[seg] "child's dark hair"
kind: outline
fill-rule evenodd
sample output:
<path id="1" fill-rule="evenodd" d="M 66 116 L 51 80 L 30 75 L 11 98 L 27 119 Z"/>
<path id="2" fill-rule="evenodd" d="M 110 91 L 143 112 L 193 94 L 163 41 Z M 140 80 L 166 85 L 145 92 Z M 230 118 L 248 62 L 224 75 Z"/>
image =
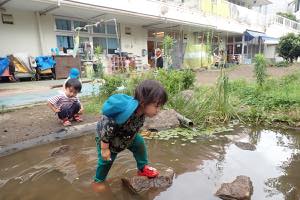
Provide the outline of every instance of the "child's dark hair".
<path id="1" fill-rule="evenodd" d="M 162 106 L 163 105 L 167 102 L 168 98 L 167 92 L 166 91 L 162 85 L 157 81 L 153 80 L 145 80 L 139 84 L 135 90 L 135 99 L 137 99 L 137 100 L 145 105 L 147 105 L 151 103 L 155 103 Z"/>
<path id="2" fill-rule="evenodd" d="M 81 92 L 82 86 L 81 82 L 77 79 L 76 78 L 72 78 L 68 80 L 65 85 L 65 88 L 68 88 L 73 87 L 77 92 Z"/>

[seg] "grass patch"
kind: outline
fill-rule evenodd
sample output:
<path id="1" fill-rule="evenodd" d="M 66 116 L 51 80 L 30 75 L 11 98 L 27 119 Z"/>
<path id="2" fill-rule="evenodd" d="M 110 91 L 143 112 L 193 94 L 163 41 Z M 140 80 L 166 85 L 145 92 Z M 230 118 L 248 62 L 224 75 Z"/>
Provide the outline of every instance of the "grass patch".
<path id="1" fill-rule="evenodd" d="M 300 72 L 289 75 L 279 79 L 267 78 L 263 76 L 264 72 L 258 70 L 258 79 L 262 79 L 256 83 L 251 83 L 241 80 L 231 81 L 226 74 L 226 70 L 221 70 L 217 84 L 213 86 L 204 86 L 194 87 L 195 75 L 191 70 L 177 71 L 179 70 L 160 70 L 157 72 L 150 72 L 133 76 L 116 76 L 107 78 L 104 87 L 100 88 L 107 91 L 100 91 L 99 95 L 95 95 L 89 99 L 85 106 L 86 113 L 98 113 L 104 100 L 110 95 L 117 92 L 123 92 L 132 95 L 137 84 L 144 79 L 155 79 L 160 81 L 165 87 L 169 95 L 169 100 L 166 106 L 175 110 L 193 121 L 201 130 L 215 129 L 238 120 L 239 122 L 270 125 L 278 123 L 293 126 L 300 121 Z M 190 88 L 193 92 L 193 96 L 188 99 L 179 92 Z M 122 91 L 117 91 L 117 88 L 123 85 L 127 88 Z"/>
<path id="2" fill-rule="evenodd" d="M 100 112 L 100 110 L 104 101 L 105 100 L 98 97 L 94 96 L 91 97 L 87 98 L 86 98 L 83 103 L 84 108 L 85 112 L 85 113 L 92 114 L 99 114 Z"/>

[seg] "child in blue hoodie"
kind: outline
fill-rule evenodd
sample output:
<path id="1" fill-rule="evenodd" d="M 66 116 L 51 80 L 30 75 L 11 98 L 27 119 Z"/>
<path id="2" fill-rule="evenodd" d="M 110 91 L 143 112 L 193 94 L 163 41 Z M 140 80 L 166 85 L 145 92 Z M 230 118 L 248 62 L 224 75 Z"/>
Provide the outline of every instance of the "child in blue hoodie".
<path id="1" fill-rule="evenodd" d="M 96 141 L 98 153 L 98 164 L 95 177 L 94 178 L 95 183 L 100 183 L 104 181 L 118 153 L 128 148 L 132 153 L 137 163 L 138 175 L 150 178 L 156 177 L 159 173 L 155 168 L 148 166 L 147 151 L 143 137 L 138 132 L 143 125 L 146 116 L 151 117 L 155 116 L 160 110 L 167 100 L 167 94 L 164 88 L 159 82 L 152 80 L 145 80 L 137 86 L 134 98 L 124 94 L 116 94 L 109 97 L 105 102 L 102 109 L 102 115 L 97 125 Z"/>

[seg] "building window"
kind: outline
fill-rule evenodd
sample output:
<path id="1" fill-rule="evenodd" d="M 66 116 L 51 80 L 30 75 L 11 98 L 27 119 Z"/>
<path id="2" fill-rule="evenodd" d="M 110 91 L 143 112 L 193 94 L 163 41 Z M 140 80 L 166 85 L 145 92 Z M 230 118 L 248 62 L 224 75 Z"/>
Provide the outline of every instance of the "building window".
<path id="1" fill-rule="evenodd" d="M 95 27 L 91 28 L 87 30 L 80 30 L 85 33 L 80 36 L 79 40 L 80 48 L 84 48 L 88 42 L 92 42 L 92 46 L 95 48 L 101 46 L 104 52 L 110 54 L 114 54 L 116 49 L 120 46 L 116 34 L 117 34 L 116 27 L 114 23 L 102 23 Z M 55 20 L 56 30 L 57 48 L 74 49 L 74 44 L 73 37 L 74 33 L 73 29 L 75 29 L 78 27 L 83 27 L 89 24 L 87 22 L 78 20 L 66 19 L 57 18 Z M 91 37 L 91 41 L 89 40 Z"/>
<path id="2" fill-rule="evenodd" d="M 228 37 L 227 43 L 228 42 L 229 43 L 233 43 L 233 37 L 232 36 Z"/>
<path id="3" fill-rule="evenodd" d="M 88 24 L 85 22 L 79 21 L 75 21 L 73 22 L 74 24 L 74 29 L 78 28 L 76 27 L 81 27 L 82 28 Z M 86 29 L 82 29 L 79 31 L 88 32 L 88 28 Z"/>
<path id="4" fill-rule="evenodd" d="M 106 38 L 102 37 L 93 37 L 93 47 L 95 48 L 100 46 L 103 50 L 106 50 L 107 49 Z"/>
<path id="5" fill-rule="evenodd" d="M 235 38 L 235 42 L 242 42 L 242 36 L 236 36 Z"/>
<path id="6" fill-rule="evenodd" d="M 116 34 L 116 29 L 115 24 L 107 24 L 107 34 Z"/>
<path id="7" fill-rule="evenodd" d="M 79 40 L 80 45 L 82 43 L 89 42 L 89 38 L 87 37 L 80 37 Z"/>
<path id="8" fill-rule="evenodd" d="M 60 48 L 73 49 L 74 47 L 73 41 L 73 37 L 71 36 L 66 36 L 58 35 L 56 36 L 57 40 L 57 47 Z"/>
<path id="9" fill-rule="evenodd" d="M 235 52 L 233 53 L 237 54 L 241 54 L 242 52 L 242 44 L 235 44 Z"/>
<path id="10" fill-rule="evenodd" d="M 107 44 L 108 54 L 114 54 L 116 49 L 118 48 L 118 42 L 117 38 L 107 38 Z"/>
<path id="11" fill-rule="evenodd" d="M 105 34 L 105 24 L 100 24 L 96 27 L 93 27 L 93 33 L 101 33 Z"/>
<path id="12" fill-rule="evenodd" d="M 71 20 L 59 19 L 55 19 L 56 27 L 57 30 L 62 30 L 71 31 Z"/>

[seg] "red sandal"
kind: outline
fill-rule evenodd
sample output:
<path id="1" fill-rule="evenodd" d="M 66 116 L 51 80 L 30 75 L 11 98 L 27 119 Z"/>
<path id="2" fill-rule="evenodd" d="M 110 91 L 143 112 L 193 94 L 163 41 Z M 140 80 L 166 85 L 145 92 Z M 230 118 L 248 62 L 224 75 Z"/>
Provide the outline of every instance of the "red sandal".
<path id="1" fill-rule="evenodd" d="M 145 165 L 143 169 L 138 171 L 138 175 L 141 176 L 145 176 L 149 178 L 154 178 L 158 176 L 159 174 L 158 170 L 157 170 L 154 168 L 147 165 Z"/>
<path id="2" fill-rule="evenodd" d="M 71 126 L 71 122 L 67 119 L 69 118 L 64 119 L 62 120 L 63 126 Z"/>
<path id="3" fill-rule="evenodd" d="M 73 117 L 76 122 L 82 122 L 84 120 L 79 116 L 81 115 L 75 114 L 74 117 Z"/>

